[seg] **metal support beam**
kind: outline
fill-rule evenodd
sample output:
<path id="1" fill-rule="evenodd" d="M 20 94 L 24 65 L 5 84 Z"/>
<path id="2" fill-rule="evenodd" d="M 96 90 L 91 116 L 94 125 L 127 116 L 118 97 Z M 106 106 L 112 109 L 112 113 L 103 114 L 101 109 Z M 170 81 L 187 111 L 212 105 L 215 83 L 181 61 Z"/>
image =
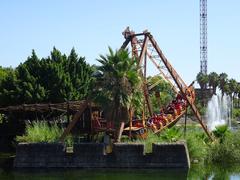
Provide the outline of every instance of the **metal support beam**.
<path id="1" fill-rule="evenodd" d="M 171 65 L 167 59 L 164 55 L 161 50 L 157 44 L 157 42 L 153 39 L 152 35 L 149 35 L 149 39 L 151 42 L 153 46 L 156 50 L 158 54 L 161 58 L 161 59 L 166 67 L 173 78 L 174 80 L 181 92 L 185 97 L 190 107 L 201 125 L 205 132 L 212 141 L 213 139 L 209 132 L 208 131 L 207 127 L 205 126 L 203 122 L 200 114 L 196 106 L 192 100 L 187 94 L 188 87 L 187 86 L 175 70 Z"/>
<path id="2" fill-rule="evenodd" d="M 145 61 L 147 56 L 152 60 L 155 66 L 159 69 L 160 73 L 162 72 L 161 69 L 157 63 L 153 60 L 152 55 L 153 54 L 148 54 L 147 46 L 148 48 L 148 46 L 152 48 L 151 52 L 157 53 L 157 58 L 163 63 L 166 68 L 166 69 L 171 76 L 171 80 L 176 84 L 176 86 L 180 91 L 180 92 L 185 98 L 188 104 L 192 110 L 208 137 L 212 140 L 212 137 L 208 131 L 207 127 L 205 125 L 202 120 L 202 118 L 195 105 L 192 92 L 189 95 L 189 90 L 191 90 L 192 86 L 188 87 L 169 62 L 162 52 L 162 51 L 150 33 L 146 31 L 143 31 L 145 32 L 139 34 L 131 33 L 130 33 L 131 39 L 136 38 L 136 36 L 144 36 L 143 44 L 141 46 L 138 41 L 138 45 L 140 45 L 141 49 L 141 51 L 139 59 L 139 64 L 141 64 L 144 56 L 145 56 Z M 144 88 L 144 92 L 145 100 L 147 101 L 148 97 L 148 93 L 146 92 L 147 88 Z M 162 73 L 167 80 L 175 87 L 167 77 L 166 74 Z M 134 32 L 129 30 L 129 28 L 125 29 L 126 34 L 130 34 L 128 33 L 130 32 Z M 143 68 L 146 70 L 146 61 Z M 146 84 L 145 80 L 143 84 Z M 134 44 L 136 48 L 136 44 L 134 43 Z M 148 104 L 150 102 L 145 102 Z M 150 115 L 152 114 L 151 112 Z"/>
<path id="3" fill-rule="evenodd" d="M 84 102 L 84 103 L 81 108 L 73 117 L 72 121 L 70 122 L 68 126 L 64 131 L 61 137 L 60 138 L 60 142 L 63 142 L 65 138 L 70 132 L 80 118 L 82 114 L 87 107 L 88 105 L 88 101 Z"/>

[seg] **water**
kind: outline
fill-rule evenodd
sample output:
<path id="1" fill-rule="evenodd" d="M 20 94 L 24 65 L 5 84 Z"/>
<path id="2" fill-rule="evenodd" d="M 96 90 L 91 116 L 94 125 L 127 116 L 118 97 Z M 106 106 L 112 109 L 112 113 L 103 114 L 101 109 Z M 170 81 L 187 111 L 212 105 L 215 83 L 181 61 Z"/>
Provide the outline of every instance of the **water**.
<path id="1" fill-rule="evenodd" d="M 189 171 L 185 170 L 173 169 L 157 169 L 153 170 L 149 169 L 53 169 L 49 170 L 45 169 L 39 169 L 35 170 L 31 169 L 21 170 L 6 170 L 0 169 L 0 179 L 3 180 L 177 180 L 187 180 L 185 179 L 194 180 L 203 179 L 208 180 L 217 179 L 221 179 L 240 180 L 240 172 L 239 170 L 223 167 L 209 167 L 205 166 L 195 165 Z"/>
<path id="2" fill-rule="evenodd" d="M 177 179 L 182 180 L 187 179 L 187 171 L 179 170 L 171 170 L 163 169 L 159 170 L 141 169 L 91 169 L 73 169 L 45 170 L 40 170 L 35 171 L 31 170 L 19 171 L 0 172 L 0 179 L 9 180 L 16 180 L 14 179 L 21 180 L 148 180 L 167 179 L 172 180 Z"/>
<path id="3" fill-rule="evenodd" d="M 221 125 L 228 124 L 229 128 L 231 128 L 230 114 L 231 110 L 231 101 L 230 97 L 225 95 L 223 96 L 219 93 L 216 94 L 218 95 L 213 95 L 211 99 L 208 103 L 207 110 L 207 126 L 210 131 L 214 130 L 216 126 Z"/>
<path id="4" fill-rule="evenodd" d="M 25 169 L 17 170 L 12 168 L 12 159 L 0 158 L 0 180 L 176 180 L 187 180 L 185 179 L 194 180 L 202 179 L 207 180 L 219 179 L 240 180 L 240 164 L 234 165 L 227 164 L 224 166 L 211 166 L 198 164 L 196 165 L 191 165 L 191 170 L 177 169 L 65 169 Z"/>

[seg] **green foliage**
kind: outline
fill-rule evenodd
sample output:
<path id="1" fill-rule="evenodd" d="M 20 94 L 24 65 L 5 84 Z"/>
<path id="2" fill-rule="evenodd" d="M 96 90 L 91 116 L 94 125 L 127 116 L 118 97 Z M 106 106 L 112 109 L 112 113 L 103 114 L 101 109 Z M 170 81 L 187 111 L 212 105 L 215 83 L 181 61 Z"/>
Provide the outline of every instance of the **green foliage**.
<path id="1" fill-rule="evenodd" d="M 233 115 L 233 119 L 239 120 L 240 118 L 240 109 L 238 108 L 233 108 L 233 113 L 232 111 Z"/>
<path id="2" fill-rule="evenodd" d="M 134 141 L 130 140 L 124 140 L 127 142 L 132 143 L 136 143 L 136 142 L 145 144 L 145 152 L 150 153 L 152 150 L 152 143 L 160 143 L 169 142 L 182 141 L 182 140 L 186 141 L 191 161 L 198 159 L 197 160 L 202 163 L 213 164 L 240 163 L 240 130 L 236 131 L 230 131 L 224 126 L 217 127 L 217 129 L 214 133 L 216 138 L 213 143 L 207 136 L 200 127 L 193 125 L 190 126 L 187 126 L 187 130 L 186 137 L 184 137 L 182 132 L 180 129 L 184 127 L 175 127 L 164 131 L 158 136 L 149 131 L 148 138 L 145 140 L 138 140 Z"/>
<path id="3" fill-rule="evenodd" d="M 216 126 L 214 130 L 212 131 L 215 137 L 219 139 L 220 141 L 221 144 L 224 140 L 224 139 L 228 133 L 230 133 L 228 129 L 228 126 L 226 125 L 218 125 L 220 126 Z"/>
<path id="4" fill-rule="evenodd" d="M 61 102 L 69 100 L 80 100 L 88 96 L 91 80 L 92 69 L 85 61 L 84 57 L 78 57 L 78 56 L 73 48 L 69 55 L 61 54 L 61 52 L 54 47 L 50 57 L 39 59 L 33 49 L 32 54 L 26 61 L 18 66 L 15 70 L 6 70 L 5 76 L 1 81 L 0 77 L 0 105 L 4 106 L 28 103 L 51 102 Z M 2 71 L 0 68 L 0 75 Z"/>
<path id="5" fill-rule="evenodd" d="M 240 131 L 236 131 L 236 132 L 227 133 L 225 137 L 222 141 L 215 141 L 210 147 L 207 159 L 207 162 L 214 163 L 219 163 L 223 164 L 230 163 L 239 163 L 240 161 Z"/>
<path id="6" fill-rule="evenodd" d="M 95 101 L 99 103 L 103 108 L 107 109 L 108 115 L 107 119 L 114 120 L 116 127 L 120 126 L 119 125 L 119 121 L 128 121 L 128 109 L 131 107 L 136 108 L 143 103 L 138 103 L 142 100 L 138 100 L 135 98 L 142 98 L 138 93 L 140 88 L 140 84 L 141 80 L 139 76 L 136 61 L 130 58 L 128 51 L 124 50 L 120 50 L 115 52 L 109 47 L 109 52 L 106 56 L 100 55 L 100 59 L 97 60 L 102 64 L 97 68 L 99 74 L 95 80 L 95 87 L 93 88 L 92 95 Z"/>
<path id="7" fill-rule="evenodd" d="M 219 84 L 220 82 L 219 87 L 222 92 L 222 96 L 225 92 L 226 87 L 225 86 L 228 81 L 228 75 L 225 73 L 221 73 L 219 76 L 219 82 L 220 80 Z"/>
<path id="8" fill-rule="evenodd" d="M 231 97 L 231 100 L 233 100 L 235 107 L 238 106 L 239 106 L 240 92 L 240 85 L 234 78 L 228 79 L 228 75 L 226 73 L 222 73 L 218 75 L 216 72 L 212 72 L 208 75 L 205 75 L 201 73 L 198 73 L 196 78 L 198 83 L 199 84 L 201 89 L 200 93 L 200 97 L 197 99 L 203 100 L 207 97 L 205 93 L 205 89 L 207 88 L 207 83 L 212 89 L 214 94 L 216 94 L 216 89 L 219 88 L 223 96 L 225 94 Z M 235 101 L 236 96 L 238 99 L 238 101 Z"/>
<path id="9" fill-rule="evenodd" d="M 219 78 L 217 73 L 215 72 L 211 72 L 209 75 L 209 79 L 208 77 L 209 81 L 209 86 L 213 88 L 213 93 L 216 94 L 216 89 L 219 84 Z"/>
<path id="10" fill-rule="evenodd" d="M 27 124 L 26 127 L 26 131 L 24 135 L 22 136 L 17 136 L 16 139 L 19 142 L 26 142 L 30 143 L 43 142 L 54 142 L 58 141 L 60 137 L 63 132 L 63 129 L 58 127 L 59 126 L 55 123 L 49 126 L 47 122 L 45 121 L 35 121 L 31 123 L 33 124 Z"/>
<path id="11" fill-rule="evenodd" d="M 153 87 L 149 90 L 151 103 L 153 108 L 153 110 L 155 113 L 159 113 L 160 109 L 163 108 L 170 103 L 175 95 L 175 94 L 170 84 L 160 76 L 158 74 L 157 76 L 149 77 L 148 78 L 148 86 L 151 87 L 151 86 Z M 158 99 L 158 97 L 157 98 L 156 93 L 158 93 L 160 94 L 160 98 Z M 158 100 L 159 100 L 161 101 L 159 102 Z M 154 85 L 156 86 L 153 86 Z"/>
<path id="12" fill-rule="evenodd" d="M 172 142 L 176 142 L 180 140 L 182 136 L 182 132 L 181 132 L 179 127 L 173 127 L 169 129 L 165 129 L 164 132 L 163 130 L 159 136 L 158 136 L 152 133 L 149 133 L 149 135 L 147 139 L 143 141 L 146 146 L 146 152 L 151 152 L 152 150 L 152 143 L 157 143 Z"/>
<path id="13" fill-rule="evenodd" d="M 160 135 L 160 139 L 164 142 L 175 142 L 179 140 L 182 136 L 182 132 L 181 132 L 179 127 L 173 127 L 171 128 L 165 129 Z"/>
<path id="14" fill-rule="evenodd" d="M 5 80 L 8 75 L 11 71 L 14 71 L 10 68 L 4 68 L 0 66 L 0 87 L 3 80 Z"/>
<path id="15" fill-rule="evenodd" d="M 199 84 L 201 89 L 206 89 L 208 82 L 208 76 L 207 75 L 200 72 L 201 73 L 198 73 L 196 78 L 198 83 Z"/>
<path id="16" fill-rule="evenodd" d="M 229 83 L 230 94 L 232 98 L 232 95 L 236 94 L 238 85 L 238 83 L 235 79 L 231 78 L 233 79 L 230 79 L 228 85 Z"/>
<path id="17" fill-rule="evenodd" d="M 132 139 L 132 140 L 128 138 L 124 139 L 122 139 L 123 142 L 128 143 L 141 143 L 145 145 L 144 149 L 145 153 L 151 153 L 152 151 L 152 144 L 155 143 L 159 143 L 164 142 L 160 137 L 156 135 L 151 131 L 150 132 L 149 130 L 147 139 L 136 139 L 138 140 Z"/>
<path id="18" fill-rule="evenodd" d="M 165 129 L 164 132 L 163 130 L 159 136 L 155 134 L 151 131 L 148 132 L 148 137 L 145 139 L 141 139 L 133 140 L 125 139 L 124 142 L 133 143 L 143 143 L 145 146 L 145 152 L 148 153 L 152 152 L 152 144 L 155 143 L 175 142 L 176 142 L 182 139 L 182 132 L 181 132 L 179 127 L 174 127 L 170 129 Z"/>
<path id="19" fill-rule="evenodd" d="M 73 137 L 70 133 L 67 137 L 66 135 L 65 142 L 66 146 L 69 147 L 73 147 L 74 142 L 73 141 Z"/>
<path id="20" fill-rule="evenodd" d="M 192 164 L 190 170 L 188 173 L 188 178 L 186 179 L 195 180 L 203 179 L 222 180 L 228 180 L 233 179 L 232 176 L 233 178 L 235 174 L 239 174 L 240 170 L 238 165 L 236 164 L 197 164 L 198 165 Z"/>
<path id="21" fill-rule="evenodd" d="M 160 137 L 156 135 L 151 132 L 150 133 L 149 131 L 148 136 L 146 140 L 141 140 L 140 142 L 145 144 L 145 152 L 148 153 L 152 152 L 152 144 L 155 143 L 159 143 L 163 142 L 161 138 Z"/>
<path id="22" fill-rule="evenodd" d="M 2 114 L 0 114 L 0 123 L 1 125 L 4 121 L 4 115 Z"/>
<path id="23" fill-rule="evenodd" d="M 208 147 L 207 143 L 208 141 L 208 137 L 202 132 L 200 128 L 194 127 L 193 127 L 187 132 L 186 139 L 186 140 L 188 148 L 189 155 L 191 160 L 197 159 L 203 162 L 205 158 L 207 155 L 208 151 Z"/>
<path id="24" fill-rule="evenodd" d="M 202 117 L 203 116 L 205 115 L 207 111 L 207 107 L 206 107 L 202 105 L 200 105 L 202 104 L 198 101 L 197 100 L 195 104 L 198 110 Z M 193 117 L 195 116 L 193 112 L 189 106 L 188 110 L 187 114 L 188 112 L 188 116 Z"/>
<path id="25" fill-rule="evenodd" d="M 196 127 L 195 128 L 193 127 L 188 131 L 186 139 L 191 160 L 196 159 L 200 160 L 204 160 L 207 163 L 224 163 L 222 164 L 231 163 L 236 163 L 240 162 L 240 131 L 229 131 L 227 127 L 228 126 L 220 126 L 216 128 L 216 130 L 212 133 L 214 134 L 216 138 L 214 142 L 211 142 L 203 131 L 200 131 L 200 129 Z"/>

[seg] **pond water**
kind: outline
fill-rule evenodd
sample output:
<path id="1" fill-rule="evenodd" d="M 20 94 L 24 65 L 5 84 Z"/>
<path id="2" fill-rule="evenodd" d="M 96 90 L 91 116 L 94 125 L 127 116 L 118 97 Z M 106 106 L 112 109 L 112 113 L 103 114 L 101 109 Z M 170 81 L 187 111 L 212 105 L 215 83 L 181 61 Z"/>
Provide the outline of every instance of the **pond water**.
<path id="1" fill-rule="evenodd" d="M 30 169 L 16 170 L 9 166 L 12 163 L 4 160 L 4 163 L 0 163 L 0 180 L 176 180 L 174 179 L 180 180 L 191 179 L 196 180 L 200 179 L 209 180 L 229 180 L 240 180 L 240 165 L 232 166 L 213 166 L 193 165 L 190 170 L 172 169 L 153 169 L 155 170 L 147 169 L 36 169 Z"/>
<path id="2" fill-rule="evenodd" d="M 150 180 L 155 179 L 153 180 L 160 179 L 187 179 L 187 171 L 175 170 L 138 170 L 140 169 L 135 170 L 119 169 L 121 170 L 111 169 L 96 169 L 88 170 L 74 169 L 76 170 L 68 169 L 57 170 L 39 170 L 35 172 L 31 170 L 1 172 L 0 179 L 9 180 L 17 179 L 18 180 L 68 180 L 66 179 L 73 180 Z"/>

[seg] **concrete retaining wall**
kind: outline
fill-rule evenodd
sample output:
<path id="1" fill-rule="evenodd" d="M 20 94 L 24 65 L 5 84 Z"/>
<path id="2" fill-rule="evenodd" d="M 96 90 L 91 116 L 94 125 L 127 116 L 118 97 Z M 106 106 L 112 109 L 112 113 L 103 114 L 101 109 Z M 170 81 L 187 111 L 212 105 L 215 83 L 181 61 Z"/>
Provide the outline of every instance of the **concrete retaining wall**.
<path id="1" fill-rule="evenodd" d="M 151 162 L 152 166 L 159 166 L 159 163 L 161 163 L 166 167 L 177 167 L 175 168 L 182 167 L 190 167 L 190 160 L 188 151 L 187 147 L 185 143 L 176 143 L 174 144 L 168 143 L 164 144 L 153 144 L 152 151 Z"/>
<path id="2" fill-rule="evenodd" d="M 144 154 L 144 144 L 128 144 L 120 143 L 114 144 L 113 148 L 113 152 L 110 154 L 106 154 L 104 144 L 96 143 L 83 143 L 74 145 L 73 149 L 73 153 L 66 153 L 66 149 L 64 144 L 58 143 L 54 143 L 50 144 L 46 143 L 20 143 L 17 147 L 16 157 L 14 161 L 14 167 L 19 168 L 39 168 L 62 167 L 66 168 L 70 167 L 85 168 L 188 168 L 190 167 L 188 151 L 185 143 L 163 144 L 153 144 L 153 152 L 149 154 Z"/>

